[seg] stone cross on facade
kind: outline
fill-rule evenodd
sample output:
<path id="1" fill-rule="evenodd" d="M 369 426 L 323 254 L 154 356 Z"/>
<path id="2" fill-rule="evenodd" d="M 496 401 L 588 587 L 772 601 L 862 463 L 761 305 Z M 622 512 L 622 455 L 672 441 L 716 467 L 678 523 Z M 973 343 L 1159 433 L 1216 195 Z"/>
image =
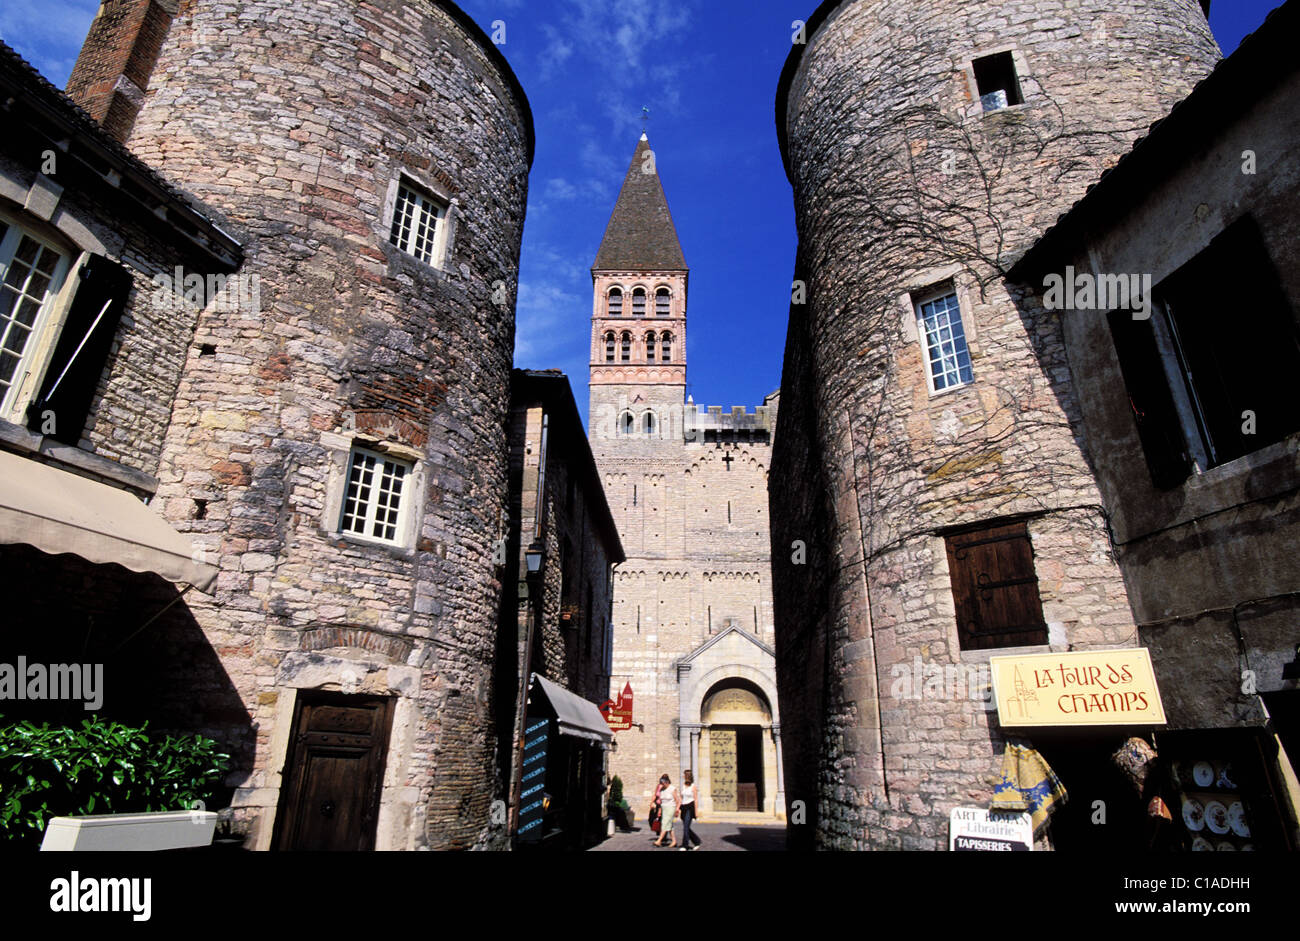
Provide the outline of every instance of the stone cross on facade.
<path id="1" fill-rule="evenodd" d="M 727 471 L 730 472 L 731 468 L 731 464 L 734 459 L 730 452 L 728 451 L 724 453 L 722 460 L 726 465 Z"/>

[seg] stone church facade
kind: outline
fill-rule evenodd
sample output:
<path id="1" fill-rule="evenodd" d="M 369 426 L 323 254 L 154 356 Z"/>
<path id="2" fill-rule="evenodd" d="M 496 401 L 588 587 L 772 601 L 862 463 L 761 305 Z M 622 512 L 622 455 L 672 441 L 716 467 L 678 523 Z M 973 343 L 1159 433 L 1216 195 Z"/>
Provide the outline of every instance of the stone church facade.
<path id="1" fill-rule="evenodd" d="M 780 718 L 776 686 L 770 573 L 767 480 L 778 405 L 775 393 L 754 409 L 698 409 L 686 395 L 687 267 L 658 174 L 656 155 L 643 135 L 637 147 L 593 266 L 589 436 L 627 557 L 615 572 L 611 697 L 617 697 L 630 682 L 634 698 L 633 729 L 617 732 L 609 774 L 621 776 L 629 802 L 642 815 L 661 773 L 680 784 L 684 769 L 694 769 L 704 813 L 746 810 L 768 815 L 784 814 Z"/>

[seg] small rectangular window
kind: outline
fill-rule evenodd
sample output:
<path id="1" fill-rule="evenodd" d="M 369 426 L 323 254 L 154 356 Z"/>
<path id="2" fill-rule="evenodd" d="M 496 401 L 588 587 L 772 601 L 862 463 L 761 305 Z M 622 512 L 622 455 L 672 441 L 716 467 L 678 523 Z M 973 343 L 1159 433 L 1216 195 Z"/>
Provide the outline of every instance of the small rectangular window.
<path id="1" fill-rule="evenodd" d="M 961 650 L 973 650 L 1014 646 L 1047 644 L 1048 636 L 1040 599 L 1032 549 L 1025 522 L 989 526 L 950 535 L 945 538 Z"/>
<path id="2" fill-rule="evenodd" d="M 1012 53 L 1007 51 L 975 59 L 972 64 L 981 103 L 985 112 L 993 111 L 1024 103 Z"/>
<path id="3" fill-rule="evenodd" d="M 926 353 L 928 375 L 932 390 L 937 392 L 973 382 L 973 375 L 957 293 L 949 291 L 943 295 L 922 301 L 916 305 L 918 320 L 918 333 Z"/>
<path id="4" fill-rule="evenodd" d="M 440 264 L 446 219 L 446 205 L 403 181 L 399 185 L 390 234 L 390 243 L 425 263 L 436 267 Z"/>
<path id="5" fill-rule="evenodd" d="M 348 481 L 343 506 L 340 531 L 391 543 L 399 542 L 400 523 L 406 508 L 405 489 L 413 468 L 411 464 L 360 448 L 354 448 L 351 453 Z"/>

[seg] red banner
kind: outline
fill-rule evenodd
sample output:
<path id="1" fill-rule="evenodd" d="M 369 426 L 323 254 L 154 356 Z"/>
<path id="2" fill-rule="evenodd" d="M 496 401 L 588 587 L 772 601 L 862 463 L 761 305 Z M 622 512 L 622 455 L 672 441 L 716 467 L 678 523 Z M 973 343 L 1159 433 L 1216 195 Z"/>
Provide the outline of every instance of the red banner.
<path id="1" fill-rule="evenodd" d="M 608 699 L 600 705 L 600 709 L 612 731 L 622 731 L 629 730 L 633 725 L 633 692 L 629 681 L 616 699 Z"/>

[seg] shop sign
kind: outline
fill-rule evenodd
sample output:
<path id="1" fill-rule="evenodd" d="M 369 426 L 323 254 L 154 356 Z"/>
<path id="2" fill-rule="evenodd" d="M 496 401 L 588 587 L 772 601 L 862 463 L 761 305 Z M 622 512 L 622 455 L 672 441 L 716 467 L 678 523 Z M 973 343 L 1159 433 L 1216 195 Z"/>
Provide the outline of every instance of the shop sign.
<path id="1" fill-rule="evenodd" d="M 957 807 L 950 812 L 950 851 L 1031 851 L 1033 844 L 1033 827 L 1029 813 L 994 812 L 986 808 Z"/>
<path id="2" fill-rule="evenodd" d="M 990 662 L 1000 724 L 1005 727 L 1066 726 L 1163 725 L 1166 720 L 1148 649 L 1136 648 L 992 657 Z"/>
<path id="3" fill-rule="evenodd" d="M 629 730 L 633 725 L 633 692 L 629 681 L 616 699 L 608 699 L 601 704 L 600 709 L 612 731 L 622 731 Z"/>

